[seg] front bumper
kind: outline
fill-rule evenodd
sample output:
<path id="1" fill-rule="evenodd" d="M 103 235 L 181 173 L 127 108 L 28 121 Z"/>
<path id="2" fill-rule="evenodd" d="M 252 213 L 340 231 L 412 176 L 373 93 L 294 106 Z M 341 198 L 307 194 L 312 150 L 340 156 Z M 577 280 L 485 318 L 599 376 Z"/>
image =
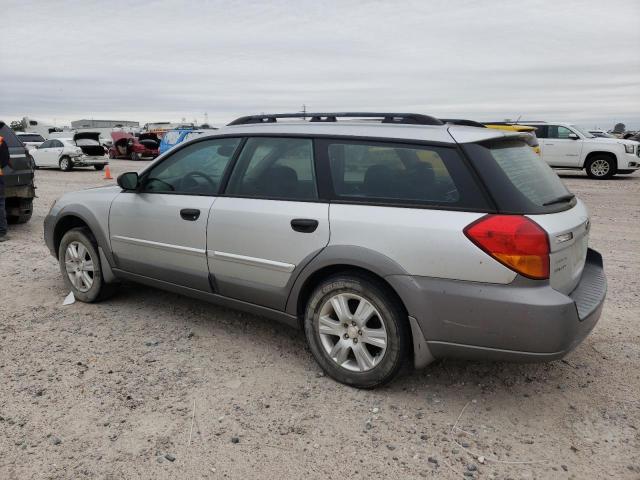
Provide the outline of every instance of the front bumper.
<path id="1" fill-rule="evenodd" d="M 575 348 L 592 330 L 600 317 L 607 289 L 601 254 L 589 248 L 584 270 L 579 284 L 571 294 L 566 295 L 553 289 L 547 281 L 533 281 L 519 277 L 510 285 L 501 285 L 407 276 L 391 276 L 387 278 L 400 295 L 411 317 L 417 320 L 430 353 L 435 358 L 449 357 L 470 359 L 520 361 L 545 361 L 561 358 Z"/>
<path id="2" fill-rule="evenodd" d="M 635 153 L 631 154 L 626 152 L 619 160 L 618 170 L 625 170 L 632 171 L 636 170 L 640 168 L 640 155 Z"/>

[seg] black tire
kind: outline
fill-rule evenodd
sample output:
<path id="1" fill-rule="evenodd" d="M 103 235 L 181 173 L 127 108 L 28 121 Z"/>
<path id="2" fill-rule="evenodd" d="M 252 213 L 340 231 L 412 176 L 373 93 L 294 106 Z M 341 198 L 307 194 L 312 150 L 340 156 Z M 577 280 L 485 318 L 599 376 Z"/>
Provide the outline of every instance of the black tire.
<path id="1" fill-rule="evenodd" d="M 73 163 L 70 157 L 66 156 L 64 156 L 60 158 L 59 163 L 60 169 L 63 171 L 69 171 L 73 170 Z"/>
<path id="2" fill-rule="evenodd" d="M 21 213 L 18 215 L 7 215 L 7 222 L 10 224 L 22 224 L 26 223 L 31 219 L 33 210 L 33 199 L 19 199 L 19 208 Z"/>
<path id="3" fill-rule="evenodd" d="M 94 165 L 94 169 L 98 171 L 102 171 L 103 170 L 105 166 L 103 165 Z"/>
<path id="4" fill-rule="evenodd" d="M 599 155 L 590 158 L 585 168 L 587 175 L 591 178 L 602 180 L 609 179 L 616 174 L 616 162 L 614 158 L 606 155 Z"/>
<path id="5" fill-rule="evenodd" d="M 131 155 L 131 160 L 136 161 L 140 160 L 141 158 L 139 154 L 135 152 L 132 152 Z"/>
<path id="6" fill-rule="evenodd" d="M 102 273 L 102 268 L 95 238 L 89 229 L 81 227 L 70 229 L 65 233 L 61 241 L 58 251 L 58 255 L 60 270 L 67 288 L 73 292 L 76 299 L 83 302 L 90 303 L 97 302 L 105 299 L 115 291 L 115 285 L 105 283 Z M 70 243 L 77 242 L 82 244 L 86 249 L 94 266 L 93 277 L 93 282 L 90 288 L 85 292 L 78 290 L 71 282 L 66 271 L 65 260 L 65 253 Z"/>
<path id="7" fill-rule="evenodd" d="M 356 272 L 348 273 L 328 277 L 318 285 L 308 301 L 304 321 L 305 336 L 315 359 L 327 375 L 342 383 L 359 388 L 375 388 L 391 381 L 399 372 L 410 349 L 410 340 L 407 322 L 407 315 L 402 305 L 383 283 L 374 278 Z M 325 349 L 319 331 L 319 319 L 321 309 L 330 298 L 340 293 L 355 294 L 367 300 L 383 316 L 387 339 L 386 350 L 378 363 L 369 370 L 363 371 L 348 370 L 337 363 Z M 377 321 L 374 315 L 372 321 Z"/>

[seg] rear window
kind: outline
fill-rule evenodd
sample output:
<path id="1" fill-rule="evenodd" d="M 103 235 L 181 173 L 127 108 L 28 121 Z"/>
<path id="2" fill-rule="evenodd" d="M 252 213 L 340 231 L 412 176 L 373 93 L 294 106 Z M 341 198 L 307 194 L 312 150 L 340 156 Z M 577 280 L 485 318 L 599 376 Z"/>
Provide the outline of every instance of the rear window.
<path id="1" fill-rule="evenodd" d="M 489 206 L 473 180 L 463 160 L 454 149 L 437 147 L 379 143 L 340 141 L 326 141 L 334 196 L 340 199 L 357 202 L 419 204 L 445 207 L 485 210 Z"/>
<path id="2" fill-rule="evenodd" d="M 12 130 L 6 125 L 1 127 L 0 128 L 0 134 L 3 138 L 9 148 L 16 147 L 23 147 L 23 145 Z"/>
<path id="3" fill-rule="evenodd" d="M 44 138 L 40 135 L 36 134 L 20 134 L 18 136 L 22 142 L 44 142 Z"/>
<path id="4" fill-rule="evenodd" d="M 478 144 L 471 144 L 464 147 L 474 163 L 478 172 L 486 183 L 492 195 L 497 201 L 499 210 L 506 213 L 551 213 L 569 208 L 575 204 L 570 193 L 556 173 L 525 143 L 521 140 L 500 140 Z"/>

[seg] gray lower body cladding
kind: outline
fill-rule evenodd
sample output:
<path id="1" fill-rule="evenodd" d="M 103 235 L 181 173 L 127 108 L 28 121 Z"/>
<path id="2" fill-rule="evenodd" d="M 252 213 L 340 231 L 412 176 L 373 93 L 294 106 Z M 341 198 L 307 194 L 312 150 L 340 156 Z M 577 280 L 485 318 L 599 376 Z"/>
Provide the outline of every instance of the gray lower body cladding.
<path id="1" fill-rule="evenodd" d="M 421 329 L 430 353 L 437 358 L 454 358 L 519 361 L 546 361 L 563 357 L 579 344 L 594 327 L 600 316 L 607 288 L 600 254 L 590 249 L 580 283 L 570 295 L 565 295 L 551 288 L 547 282 L 531 281 L 520 278 L 508 285 L 489 284 L 397 275 L 386 278 L 401 296 L 410 315 L 416 319 Z"/>

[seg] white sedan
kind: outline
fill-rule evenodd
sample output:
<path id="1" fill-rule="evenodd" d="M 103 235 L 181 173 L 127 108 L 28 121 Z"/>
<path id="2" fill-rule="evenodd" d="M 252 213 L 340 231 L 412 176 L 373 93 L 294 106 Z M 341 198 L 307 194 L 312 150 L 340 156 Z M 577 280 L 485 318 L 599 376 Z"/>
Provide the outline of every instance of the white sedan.
<path id="1" fill-rule="evenodd" d="M 92 166 L 97 170 L 102 170 L 108 162 L 104 157 L 88 157 L 73 139 L 62 138 L 47 140 L 38 147 L 29 151 L 37 168 L 44 167 L 54 167 L 59 168 L 64 171 L 69 171 L 76 167 L 81 167 Z"/>

